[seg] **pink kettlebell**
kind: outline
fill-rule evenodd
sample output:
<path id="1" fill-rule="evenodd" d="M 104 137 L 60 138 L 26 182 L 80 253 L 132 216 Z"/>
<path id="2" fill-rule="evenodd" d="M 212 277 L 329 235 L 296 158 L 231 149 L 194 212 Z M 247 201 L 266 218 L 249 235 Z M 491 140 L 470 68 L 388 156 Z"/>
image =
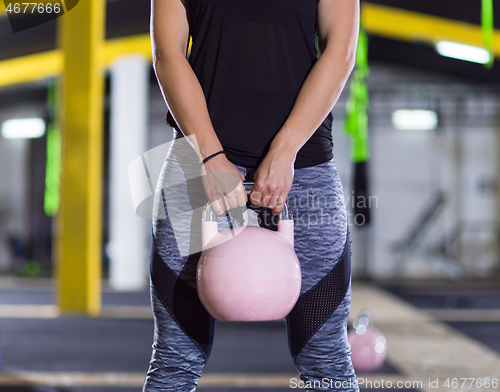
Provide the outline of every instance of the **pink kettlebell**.
<path id="1" fill-rule="evenodd" d="M 282 319 L 291 311 L 298 299 L 301 287 L 301 271 L 299 261 L 294 250 L 294 224 L 287 202 L 281 214 L 277 232 L 256 226 L 242 226 L 218 233 L 218 223 L 209 203 L 206 203 L 204 211 L 202 225 L 202 242 L 203 250 L 197 268 L 197 288 L 199 297 L 206 310 L 218 321 L 265 321 Z M 247 191 L 250 184 L 246 183 Z"/>
<path id="2" fill-rule="evenodd" d="M 351 358 L 354 369 L 359 372 L 371 372 L 379 370 L 382 366 L 386 357 L 386 340 L 382 333 L 371 324 L 371 316 L 369 312 L 363 312 L 358 320 L 357 318 L 353 324 L 354 329 L 348 332 L 348 340 L 351 347 Z"/>

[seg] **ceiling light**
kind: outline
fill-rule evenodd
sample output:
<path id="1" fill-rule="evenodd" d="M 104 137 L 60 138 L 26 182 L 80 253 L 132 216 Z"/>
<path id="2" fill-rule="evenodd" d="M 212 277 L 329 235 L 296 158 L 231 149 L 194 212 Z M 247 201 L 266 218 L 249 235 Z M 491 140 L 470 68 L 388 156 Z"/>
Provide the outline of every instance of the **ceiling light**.
<path id="1" fill-rule="evenodd" d="M 26 118 L 22 119 L 13 119 L 7 120 L 2 123 L 1 129 L 1 133 L 4 138 L 9 139 L 37 138 L 43 136 L 45 132 L 46 126 L 45 121 L 40 118 Z"/>
<path id="2" fill-rule="evenodd" d="M 458 59 L 477 63 L 484 64 L 488 63 L 490 59 L 490 55 L 488 51 L 482 48 L 458 43 L 454 42 L 445 41 L 441 41 L 436 44 L 436 49 L 439 54 L 443 56 Z"/>
<path id="3" fill-rule="evenodd" d="M 438 118 L 436 112 L 429 110 L 397 110 L 392 113 L 392 122 L 395 128 L 403 130 L 431 130 L 437 128 Z"/>

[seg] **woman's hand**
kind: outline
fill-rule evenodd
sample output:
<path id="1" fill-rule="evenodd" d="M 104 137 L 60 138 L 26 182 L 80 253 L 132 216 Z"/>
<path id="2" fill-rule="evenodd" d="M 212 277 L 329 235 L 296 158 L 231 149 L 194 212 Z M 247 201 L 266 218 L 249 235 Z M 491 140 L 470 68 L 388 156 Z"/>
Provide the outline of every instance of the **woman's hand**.
<path id="1" fill-rule="evenodd" d="M 202 180 L 207 197 L 211 202 L 214 213 L 218 215 L 222 215 L 224 211 L 241 206 L 245 206 L 247 201 L 247 195 L 243 185 L 244 175 L 222 154 L 211 159 L 202 166 Z"/>
<path id="2" fill-rule="evenodd" d="M 288 151 L 272 147 L 261 163 L 254 175 L 254 184 L 250 196 L 250 200 L 253 205 L 258 205 L 272 209 L 272 213 L 276 214 L 281 212 L 293 183 L 294 171 L 295 154 Z"/>

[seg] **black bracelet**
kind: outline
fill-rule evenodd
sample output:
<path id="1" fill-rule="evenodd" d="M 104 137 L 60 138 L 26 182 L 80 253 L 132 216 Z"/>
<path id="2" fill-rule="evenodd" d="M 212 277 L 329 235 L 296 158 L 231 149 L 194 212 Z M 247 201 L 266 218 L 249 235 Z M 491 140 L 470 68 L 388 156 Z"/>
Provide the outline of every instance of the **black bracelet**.
<path id="1" fill-rule="evenodd" d="M 220 154 L 224 154 L 226 153 L 222 150 L 220 151 L 215 153 L 211 155 L 204 159 L 200 165 L 201 166 L 203 165 L 210 160 Z"/>

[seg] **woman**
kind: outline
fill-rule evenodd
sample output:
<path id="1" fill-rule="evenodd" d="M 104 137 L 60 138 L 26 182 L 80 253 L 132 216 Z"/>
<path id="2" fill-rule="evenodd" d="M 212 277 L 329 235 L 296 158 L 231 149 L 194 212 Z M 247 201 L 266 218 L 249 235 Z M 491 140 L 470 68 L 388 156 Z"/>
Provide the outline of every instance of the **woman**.
<path id="1" fill-rule="evenodd" d="M 342 189 L 333 159 L 331 127 L 333 118 L 331 112 L 354 65 L 359 19 L 359 0 L 152 0 L 151 28 L 155 71 L 169 111 L 169 121 L 175 128 L 175 140 L 165 161 L 157 187 L 153 226 L 151 268 L 151 293 L 155 322 L 155 336 L 152 358 L 143 391 L 193 391 L 210 354 L 215 323 L 200 304 L 195 291 L 195 269 L 199 254 L 199 210 L 205 192 L 217 215 L 247 203 L 247 196 L 241 181 L 245 179 L 255 181 L 249 198 L 252 204 L 271 209 L 274 214 L 282 210 L 284 200 L 288 198 L 295 219 L 295 249 L 302 268 L 302 287 L 299 301 L 286 320 L 290 352 L 307 390 L 331 390 L 358 391 L 347 342 L 346 327 L 350 304 L 350 251 L 346 214 Z M 186 56 L 190 34 L 193 41 L 190 55 Z M 180 140 L 188 140 L 190 146 L 187 150 Z M 315 37 L 319 42 L 319 58 Z"/>

